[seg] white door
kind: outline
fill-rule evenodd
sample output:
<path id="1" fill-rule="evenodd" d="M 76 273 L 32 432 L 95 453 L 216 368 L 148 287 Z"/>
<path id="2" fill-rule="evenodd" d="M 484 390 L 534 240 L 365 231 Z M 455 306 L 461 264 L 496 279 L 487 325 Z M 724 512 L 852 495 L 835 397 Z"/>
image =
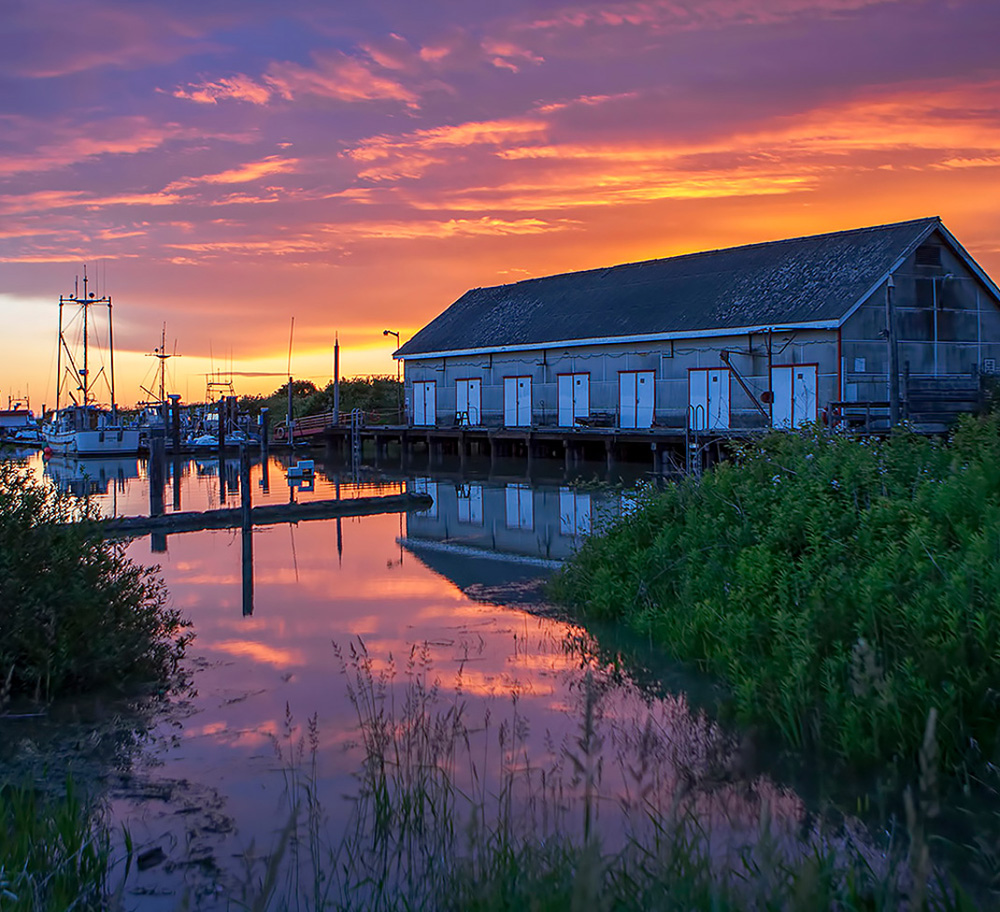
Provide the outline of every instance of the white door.
<path id="1" fill-rule="evenodd" d="M 625 372 L 619 374 L 620 400 L 619 404 L 620 428 L 636 428 L 636 372 Z"/>
<path id="2" fill-rule="evenodd" d="M 483 525 L 483 486 L 476 484 L 458 486 L 457 494 L 458 522 Z"/>
<path id="3" fill-rule="evenodd" d="M 728 428 L 730 423 L 730 406 L 729 402 L 730 384 L 729 369 L 718 369 L 708 371 L 709 428 L 714 429 L 721 429 Z"/>
<path id="4" fill-rule="evenodd" d="M 771 376 L 771 390 L 773 395 L 772 410 L 772 426 L 777 428 L 793 426 L 793 380 L 791 367 L 772 367 Z"/>
<path id="5" fill-rule="evenodd" d="M 529 530 L 533 529 L 533 492 L 529 486 L 518 484 L 508 484 L 505 491 L 506 523 L 507 528 Z"/>
<path id="6" fill-rule="evenodd" d="M 558 422 L 560 426 L 572 426 L 574 422 L 573 395 L 573 379 L 572 375 L 558 375 Z"/>
<path id="7" fill-rule="evenodd" d="M 558 420 L 560 426 L 574 426 L 577 418 L 585 418 L 589 416 L 589 374 L 576 374 L 558 375 Z"/>
<path id="8" fill-rule="evenodd" d="M 652 426 L 654 418 L 654 379 L 655 375 L 653 371 L 620 372 L 620 400 L 619 404 L 620 420 L 620 428 L 647 428 Z"/>
<path id="9" fill-rule="evenodd" d="M 420 426 L 432 426 L 436 424 L 436 381 L 419 381 L 413 383 L 414 409 L 414 424 Z"/>
<path id="10" fill-rule="evenodd" d="M 771 387 L 774 397 L 772 408 L 772 423 L 774 427 L 799 427 L 808 422 L 818 421 L 818 373 L 816 365 L 773 366 Z"/>
<path id="11" fill-rule="evenodd" d="M 482 380 L 478 378 L 468 380 L 468 412 L 470 424 L 478 426 L 482 423 Z"/>
<path id="12" fill-rule="evenodd" d="M 573 537 L 591 533 L 591 494 L 578 492 L 571 488 L 561 486 L 559 495 L 560 515 L 560 533 L 565 536 Z"/>
<path id="13" fill-rule="evenodd" d="M 458 424 L 477 425 L 481 424 L 481 379 L 473 379 L 457 380 L 457 396 L 456 411 Z"/>
<path id="14" fill-rule="evenodd" d="M 689 420 L 691 428 L 702 429 L 724 429 L 730 427 L 730 377 L 728 369 L 691 369 L 689 373 Z"/>
<path id="15" fill-rule="evenodd" d="M 522 426 L 530 426 L 531 420 L 531 377 L 504 377 L 504 424 L 509 427 Z"/>

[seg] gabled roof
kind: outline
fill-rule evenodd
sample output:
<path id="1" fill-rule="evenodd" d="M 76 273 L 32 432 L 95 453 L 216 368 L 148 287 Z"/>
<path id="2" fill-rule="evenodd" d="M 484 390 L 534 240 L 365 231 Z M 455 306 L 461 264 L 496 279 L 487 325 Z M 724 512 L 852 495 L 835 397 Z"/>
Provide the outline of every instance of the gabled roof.
<path id="1" fill-rule="evenodd" d="M 837 327 L 929 234 L 943 226 L 936 216 L 911 221 L 711 251 L 521 281 L 511 284 L 470 290 L 402 346 L 395 355 L 404 358 L 475 352 L 501 351 L 597 341 L 669 338 L 785 327 Z"/>

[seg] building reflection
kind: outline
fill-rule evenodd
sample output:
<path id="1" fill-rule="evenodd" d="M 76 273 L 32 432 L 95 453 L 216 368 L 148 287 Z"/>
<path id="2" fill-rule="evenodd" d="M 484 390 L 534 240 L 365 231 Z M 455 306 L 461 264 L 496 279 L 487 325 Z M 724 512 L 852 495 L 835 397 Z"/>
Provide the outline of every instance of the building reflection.
<path id="1" fill-rule="evenodd" d="M 407 514 L 405 544 L 413 549 L 447 550 L 456 553 L 509 559 L 555 567 L 570 556 L 597 524 L 620 511 L 618 500 L 612 494 L 601 494 L 567 485 L 513 483 L 440 481 L 429 477 L 418 477 L 411 482 L 412 489 L 433 496 L 434 504 L 429 510 Z"/>

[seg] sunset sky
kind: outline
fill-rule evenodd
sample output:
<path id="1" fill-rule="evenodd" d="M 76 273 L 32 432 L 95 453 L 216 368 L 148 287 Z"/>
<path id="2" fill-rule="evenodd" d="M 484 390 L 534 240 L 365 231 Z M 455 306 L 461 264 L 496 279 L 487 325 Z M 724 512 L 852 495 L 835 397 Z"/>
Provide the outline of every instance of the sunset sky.
<path id="1" fill-rule="evenodd" d="M 128 405 L 148 383 L 163 322 L 174 359 L 170 387 L 188 400 L 204 398 L 206 371 L 232 368 L 237 393 L 267 392 L 282 383 L 294 316 L 293 374 L 323 383 L 331 377 L 333 335 L 339 331 L 344 374 L 396 373 L 386 327 L 407 338 L 471 286 L 719 247 L 938 214 L 994 278 L 1000 278 L 1000 7 L 998 0 L 646 0 L 603 2 L 238 0 L 2 0 L 0 26 L 0 402 L 29 391 L 34 409 L 55 401 L 56 304 L 84 267 L 114 299 L 118 399 Z"/>

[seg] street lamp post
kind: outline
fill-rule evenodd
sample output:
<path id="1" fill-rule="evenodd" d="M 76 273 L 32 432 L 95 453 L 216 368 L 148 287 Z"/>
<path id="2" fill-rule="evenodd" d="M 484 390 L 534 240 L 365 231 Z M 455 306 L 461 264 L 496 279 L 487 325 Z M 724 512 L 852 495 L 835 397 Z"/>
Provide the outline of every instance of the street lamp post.
<path id="1" fill-rule="evenodd" d="M 401 390 L 400 363 L 399 359 L 396 359 L 397 367 L 397 423 L 402 426 L 402 401 Z M 386 328 L 383 332 L 384 336 L 395 336 L 397 350 L 400 346 L 400 336 L 398 332 Z"/>

